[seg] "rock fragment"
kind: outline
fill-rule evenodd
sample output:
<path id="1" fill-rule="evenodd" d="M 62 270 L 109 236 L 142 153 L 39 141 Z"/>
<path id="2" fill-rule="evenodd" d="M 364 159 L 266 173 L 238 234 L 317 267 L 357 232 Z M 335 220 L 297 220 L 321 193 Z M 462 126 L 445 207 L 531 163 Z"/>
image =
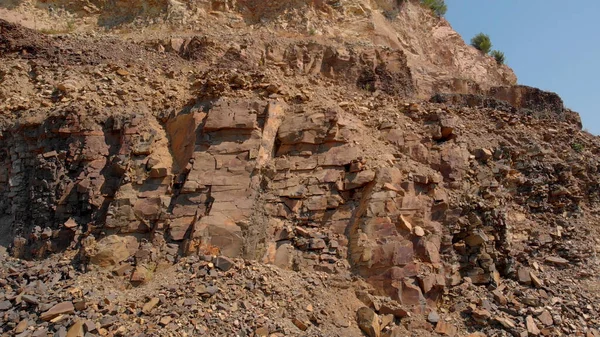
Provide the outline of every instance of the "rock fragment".
<path id="1" fill-rule="evenodd" d="M 150 299 L 147 303 L 145 303 L 142 309 L 142 312 L 147 315 L 149 315 L 156 305 L 158 305 L 160 301 L 160 299 L 155 297 L 155 298 Z"/>
<path id="2" fill-rule="evenodd" d="M 308 324 L 296 317 L 292 319 L 292 323 L 299 329 L 302 331 L 306 331 L 308 328 Z"/>
<path id="3" fill-rule="evenodd" d="M 233 267 L 234 263 L 230 258 L 224 256 L 220 256 L 215 259 L 214 263 L 215 267 L 216 267 L 223 271 L 227 271 L 231 269 Z"/>
<path id="4" fill-rule="evenodd" d="M 549 256 L 545 258 L 545 262 L 552 264 L 561 266 L 565 266 L 569 264 L 569 261 L 563 258 L 555 256 Z"/>
<path id="5" fill-rule="evenodd" d="M 429 313 L 427 319 L 430 323 L 434 323 L 434 324 L 439 322 L 440 318 L 439 314 L 435 311 L 433 311 Z"/>
<path id="6" fill-rule="evenodd" d="M 357 322 L 359 327 L 367 336 L 372 337 L 379 337 L 381 332 L 379 318 L 374 311 L 367 307 L 361 307 L 357 312 Z"/>
<path id="7" fill-rule="evenodd" d="M 440 320 L 436 325 L 435 332 L 444 336 L 448 336 L 453 337 L 451 336 L 456 336 L 458 332 L 458 329 L 453 325 L 447 322 Z"/>
<path id="8" fill-rule="evenodd" d="M 27 319 L 23 319 L 17 324 L 14 330 L 15 335 L 16 334 L 19 334 L 25 331 L 29 325 L 29 321 Z"/>
<path id="9" fill-rule="evenodd" d="M 540 335 L 540 331 L 535 322 L 533 317 L 530 315 L 526 317 L 526 324 L 527 330 L 530 335 L 536 336 Z"/>
<path id="10" fill-rule="evenodd" d="M 40 318 L 45 321 L 49 321 L 55 318 L 60 315 L 65 314 L 70 314 L 74 313 L 75 309 L 71 301 L 66 301 L 64 302 L 58 303 L 48 310 L 40 315 Z"/>
<path id="11" fill-rule="evenodd" d="M 76 321 L 69 329 L 67 333 L 66 337 L 84 337 L 84 325 L 83 321 L 79 320 L 81 321 Z"/>
<path id="12" fill-rule="evenodd" d="M 522 267 L 518 269 L 518 279 L 520 283 L 525 285 L 529 285 L 532 283 L 531 274 L 530 270 L 528 268 Z"/>

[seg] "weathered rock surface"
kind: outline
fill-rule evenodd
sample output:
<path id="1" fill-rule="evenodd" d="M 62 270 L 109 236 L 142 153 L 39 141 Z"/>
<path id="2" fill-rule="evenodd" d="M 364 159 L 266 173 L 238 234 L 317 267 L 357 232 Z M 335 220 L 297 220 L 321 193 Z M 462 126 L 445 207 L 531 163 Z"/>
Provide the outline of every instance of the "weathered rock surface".
<path id="1" fill-rule="evenodd" d="M 157 32 L 149 37 L 135 32 L 129 42 L 114 34 L 46 36 L 0 20 L 0 242 L 13 257 L 4 257 L 0 266 L 0 331 L 7 334 L 76 336 L 175 335 L 311 336 L 469 336 L 478 331 L 487 336 L 528 335 L 561 336 L 595 335 L 599 325 L 597 261 L 600 190 L 599 139 L 583 131 L 577 114 L 565 108 L 558 95 L 518 85 L 511 71 L 467 47 L 443 19 L 437 19 L 413 1 L 343 1 L 212 1 L 187 3 L 175 1 L 77 5 L 66 2 L 61 10 L 98 15 L 101 26 L 126 25 L 127 17 L 139 15 L 131 27 L 156 19 Z M 180 35 L 162 31 L 162 18 L 174 26 L 192 24 L 199 31 Z"/>

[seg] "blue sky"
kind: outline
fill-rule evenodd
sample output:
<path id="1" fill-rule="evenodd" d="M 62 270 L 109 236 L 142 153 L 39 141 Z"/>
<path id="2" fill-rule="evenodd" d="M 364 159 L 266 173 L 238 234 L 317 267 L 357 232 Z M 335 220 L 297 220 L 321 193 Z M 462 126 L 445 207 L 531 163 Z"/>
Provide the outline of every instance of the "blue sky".
<path id="1" fill-rule="evenodd" d="M 600 19 L 600 0 L 567 1 L 563 0 L 446 0 L 448 8 L 446 18 L 457 32 L 469 43 L 471 37 L 480 32 L 490 35 L 494 48 L 503 51 L 506 57 L 506 62 L 515 72 L 521 84 L 528 85 L 555 92 L 561 96 L 567 107 L 580 113 L 583 121 L 583 127 L 596 135 L 600 135 Z"/>

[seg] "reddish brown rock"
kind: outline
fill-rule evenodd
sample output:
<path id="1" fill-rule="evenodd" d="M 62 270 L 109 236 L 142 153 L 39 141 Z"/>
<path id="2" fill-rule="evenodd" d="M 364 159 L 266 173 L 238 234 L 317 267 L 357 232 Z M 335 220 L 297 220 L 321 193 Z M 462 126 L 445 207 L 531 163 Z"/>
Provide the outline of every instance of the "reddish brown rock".
<path id="1" fill-rule="evenodd" d="M 552 316 L 548 310 L 543 310 L 541 314 L 537 317 L 543 325 L 547 326 L 551 326 L 554 324 Z"/>
<path id="2" fill-rule="evenodd" d="M 399 225 L 401 230 L 409 232 L 412 232 L 413 227 L 411 223 L 401 214 L 398 219 Z"/>
<path id="3" fill-rule="evenodd" d="M 409 316 L 409 312 L 401 307 L 399 304 L 392 302 L 386 302 L 382 304 L 380 310 L 379 308 L 379 313 L 385 315 L 390 314 L 399 319 L 402 318 Z"/>
<path id="4" fill-rule="evenodd" d="M 436 325 L 435 332 L 444 336 L 448 336 L 453 337 L 451 336 L 456 336 L 458 332 L 458 329 L 453 325 L 442 320 L 440 320 Z"/>
<path id="5" fill-rule="evenodd" d="M 89 254 L 91 263 L 104 267 L 113 266 L 127 259 L 135 254 L 139 247 L 139 244 L 136 238 L 132 236 L 122 236 L 112 235 L 104 238 L 98 242 L 96 246 L 90 248 Z"/>
<path id="6" fill-rule="evenodd" d="M 526 325 L 528 333 L 533 336 L 537 336 L 540 335 L 540 331 L 532 316 L 527 316 L 526 321 Z"/>
<path id="7" fill-rule="evenodd" d="M 526 285 L 530 285 L 532 282 L 531 273 L 529 269 L 524 267 L 522 267 L 518 269 L 518 278 L 519 282 Z"/>
<path id="8" fill-rule="evenodd" d="M 563 258 L 554 256 L 549 256 L 545 258 L 545 261 L 548 263 L 561 266 L 564 266 L 569 264 L 569 261 Z"/>
<path id="9" fill-rule="evenodd" d="M 375 172 L 370 170 L 365 171 L 360 172 L 347 174 L 345 178 L 344 189 L 349 190 L 355 189 L 363 186 L 371 182 L 375 179 Z"/>
<path id="10" fill-rule="evenodd" d="M 302 331 L 306 331 L 308 328 L 308 324 L 307 324 L 301 320 L 297 318 L 293 318 L 292 321 L 292 322 L 296 327 Z"/>
<path id="11" fill-rule="evenodd" d="M 25 331 L 29 325 L 29 321 L 27 319 L 23 319 L 15 326 L 14 330 L 13 330 L 15 334 L 19 334 Z"/>
<path id="12" fill-rule="evenodd" d="M 67 337 L 83 337 L 85 333 L 84 330 L 84 326 L 83 321 L 76 321 L 69 329 L 67 333 Z"/>
<path id="13" fill-rule="evenodd" d="M 535 287 L 539 288 L 543 287 L 543 282 L 532 272 L 531 271 L 529 276 L 530 276 L 532 283 Z"/>
<path id="14" fill-rule="evenodd" d="M 58 316 L 64 314 L 70 314 L 74 313 L 75 309 L 72 303 L 73 302 L 62 302 L 58 304 L 57 304 L 45 312 L 40 315 L 40 318 L 45 321 L 49 321 Z"/>
<path id="15" fill-rule="evenodd" d="M 147 315 L 151 313 L 155 306 L 159 304 L 160 301 L 159 298 L 153 298 L 151 299 L 143 305 L 142 312 Z"/>
<path id="16" fill-rule="evenodd" d="M 357 312 L 357 323 L 360 328 L 367 336 L 372 337 L 379 337 L 380 335 L 381 329 L 380 325 L 379 318 L 375 312 L 369 308 L 365 307 L 361 307 Z"/>
<path id="17" fill-rule="evenodd" d="M 402 284 L 402 288 L 400 298 L 401 303 L 404 305 L 408 305 L 417 306 L 423 304 L 425 301 L 421 291 L 421 288 L 417 285 L 411 280 L 405 280 Z"/>
<path id="18" fill-rule="evenodd" d="M 130 282 L 131 280 L 132 284 L 139 285 L 147 282 L 151 280 L 152 276 L 152 269 L 151 271 L 148 267 L 141 265 L 137 265 L 131 275 Z"/>

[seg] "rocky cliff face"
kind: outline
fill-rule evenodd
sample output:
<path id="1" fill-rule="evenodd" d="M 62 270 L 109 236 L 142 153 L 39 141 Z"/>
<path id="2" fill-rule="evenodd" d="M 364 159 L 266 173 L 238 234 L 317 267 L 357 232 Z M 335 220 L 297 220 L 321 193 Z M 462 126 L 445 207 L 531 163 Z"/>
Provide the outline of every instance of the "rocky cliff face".
<path id="1" fill-rule="evenodd" d="M 384 9 L 384 15 L 373 12 L 373 19 L 375 30 L 375 37 L 374 42 L 403 50 L 407 57 L 419 94 L 423 97 L 428 97 L 435 93 L 443 92 L 447 93 L 478 94 L 497 86 L 511 86 L 517 84 L 517 78 L 511 69 L 505 65 L 499 66 L 493 58 L 480 52 L 474 48 L 465 44 L 462 37 L 456 33 L 445 19 L 439 19 L 426 9 L 416 2 L 404 1 L 400 6 Z M 394 20 L 388 19 L 397 14 Z"/>
<path id="2" fill-rule="evenodd" d="M 599 139 L 581 131 L 579 115 L 565 108 L 558 95 L 515 84 L 513 73 L 467 46 L 448 25 L 414 2 L 256 1 L 181 2 L 136 2 L 127 13 L 121 3 L 64 4 L 65 13 L 82 15 L 82 22 L 121 27 L 126 22 L 155 29 L 146 35 L 125 32 L 131 39 L 101 34 L 46 35 L 0 20 L 0 143 L 0 241 L 15 258 L 47 261 L 48 269 L 10 259 L 0 272 L 5 286 L 0 309 L 6 319 L 1 329 L 23 333 L 74 331 L 119 335 L 146 333 L 269 335 L 368 336 L 433 335 L 466 335 L 476 329 L 493 335 L 549 335 L 595 333 L 598 322 L 596 237 L 600 183 Z M 160 24 L 198 23 L 198 31 L 165 32 Z M 59 279 L 78 289 L 64 296 Z M 100 291 L 90 291 L 109 277 L 115 282 Z M 554 280 L 571 279 L 578 291 Z M 159 321 L 156 325 L 137 320 L 143 315 Z M 59 261 L 61 256 L 69 259 L 76 270 Z M 303 300 L 301 309 L 288 303 Z M 24 278 L 30 284 L 16 290 Z"/>
<path id="3" fill-rule="evenodd" d="M 73 2 L 54 1 L 50 4 L 46 1 L 21 1 L 21 8 L 37 8 L 38 21 L 32 23 L 21 15 L 7 12 L 6 17 L 24 23 L 32 28 L 43 27 L 46 31 L 57 32 L 74 30 L 73 16 L 82 18 L 81 31 L 102 27 L 120 27 L 133 23 L 139 26 L 160 23 L 181 27 L 182 31 L 203 28 L 203 34 L 220 36 L 224 29 L 231 33 L 249 26 L 253 28 L 263 27 L 271 31 L 287 32 L 288 38 L 298 34 L 313 36 L 312 41 L 342 42 L 345 48 L 368 45 L 403 51 L 411 71 L 413 84 L 420 98 L 427 98 L 437 92 L 468 93 L 481 93 L 493 87 L 516 85 L 517 79 L 511 69 L 504 65 L 499 67 L 492 57 L 484 55 L 471 46 L 466 45 L 460 35 L 455 32 L 446 20 L 438 18 L 416 1 L 364 0 L 331 1 L 317 0 L 256 1 L 252 0 L 238 1 L 232 0 L 111 2 L 107 1 Z M 61 16 L 72 24 L 65 27 L 44 12 L 50 7 L 52 17 Z M 323 51 L 309 47 L 309 52 L 323 53 Z M 294 44 L 305 39 L 293 39 Z M 214 19 L 206 20 L 207 15 L 212 15 Z"/>

